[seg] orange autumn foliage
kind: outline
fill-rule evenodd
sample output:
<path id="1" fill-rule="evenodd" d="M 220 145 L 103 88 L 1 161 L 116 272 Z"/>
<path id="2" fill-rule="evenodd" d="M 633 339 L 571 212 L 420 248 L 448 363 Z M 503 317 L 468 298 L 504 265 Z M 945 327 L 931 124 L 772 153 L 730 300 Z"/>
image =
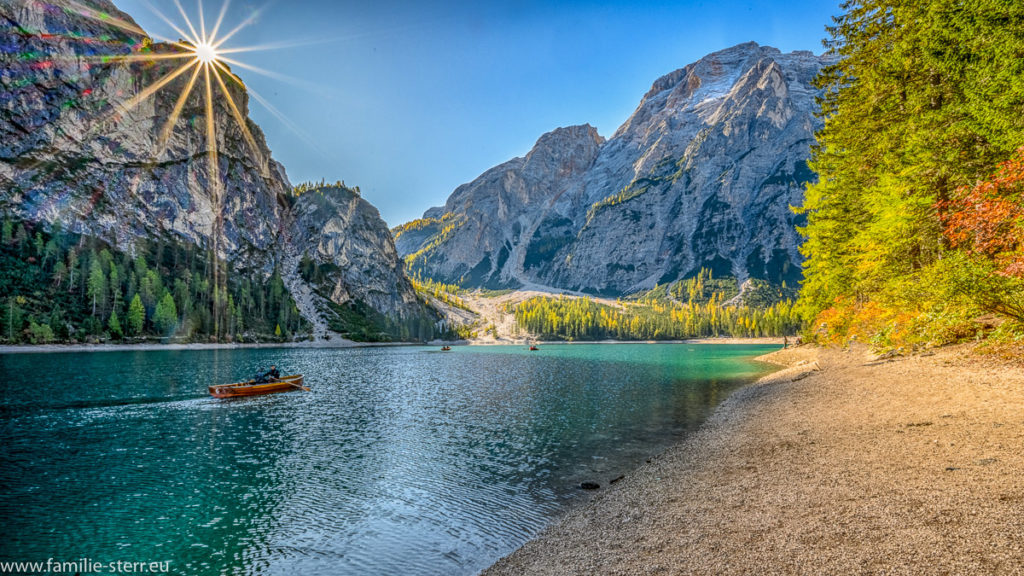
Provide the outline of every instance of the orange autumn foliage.
<path id="1" fill-rule="evenodd" d="M 815 340 L 821 343 L 832 344 L 845 344 L 852 339 L 858 339 L 864 341 L 884 330 L 887 324 L 894 322 L 893 313 L 874 301 L 858 302 L 849 298 L 839 298 L 834 301 L 833 305 L 819 313 L 815 319 L 814 324 L 816 329 Z"/>
<path id="2" fill-rule="evenodd" d="M 991 179 L 957 189 L 952 199 L 939 205 L 944 227 L 944 234 L 954 248 L 961 248 L 972 254 L 992 260 L 997 266 L 999 275 L 1024 278 L 1024 146 L 1014 157 L 1000 165 L 997 172 Z"/>
<path id="3" fill-rule="evenodd" d="M 940 322 L 919 310 L 902 310 L 897 307 L 887 306 L 875 301 L 857 301 L 852 298 L 838 298 L 830 306 L 817 315 L 805 335 L 811 340 L 820 344 L 845 346 L 854 341 L 865 343 L 874 350 L 901 350 L 912 351 L 962 340 L 976 335 L 979 327 L 967 319 L 945 319 Z"/>

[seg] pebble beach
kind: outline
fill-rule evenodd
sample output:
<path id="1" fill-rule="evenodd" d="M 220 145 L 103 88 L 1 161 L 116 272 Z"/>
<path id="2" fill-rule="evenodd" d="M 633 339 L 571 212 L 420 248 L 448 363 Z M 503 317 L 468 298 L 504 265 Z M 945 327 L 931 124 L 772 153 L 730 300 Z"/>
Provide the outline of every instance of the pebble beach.
<path id="1" fill-rule="evenodd" d="M 803 347 L 783 350 L 761 358 L 785 367 L 730 396 L 702 428 L 618 483 L 602 487 L 595 499 L 574 509 L 538 537 L 484 572 L 487 576 L 533 574 L 1024 574 L 1024 375 L 1020 367 L 978 357 L 963 345 L 909 358 L 877 359 L 861 346 L 845 350 Z"/>

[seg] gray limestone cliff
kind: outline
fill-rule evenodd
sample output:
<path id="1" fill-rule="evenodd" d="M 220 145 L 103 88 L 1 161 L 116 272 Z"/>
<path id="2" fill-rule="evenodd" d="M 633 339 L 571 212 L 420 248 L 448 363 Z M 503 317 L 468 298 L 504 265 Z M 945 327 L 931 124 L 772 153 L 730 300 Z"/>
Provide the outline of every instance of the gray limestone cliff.
<path id="1" fill-rule="evenodd" d="M 384 315 L 406 316 L 408 310 L 417 310 L 417 297 L 404 273 L 403 266 L 390 235 L 376 208 L 346 187 L 325 187 L 305 193 L 298 197 L 289 213 L 288 227 L 292 242 L 297 246 L 306 247 L 305 254 L 325 271 L 322 281 L 317 283 L 318 292 L 337 304 L 359 300 Z"/>
<path id="2" fill-rule="evenodd" d="M 792 282 L 800 278 L 797 219 L 788 208 L 801 203 L 804 184 L 814 178 L 806 164 L 818 125 L 813 79 L 826 62 L 809 52 L 782 53 L 776 49 L 748 43 L 717 52 L 657 80 L 630 118 L 605 142 L 590 125 L 561 128 L 541 137 L 531 153 L 486 171 L 481 177 L 456 189 L 444 206 L 426 211 L 424 218 L 394 229 L 399 253 L 406 257 L 410 268 L 436 280 L 491 287 L 547 286 L 603 294 L 626 294 L 693 275 L 702 268 L 711 268 L 715 275 Z"/>
<path id="3" fill-rule="evenodd" d="M 30 221 L 61 224 L 65 229 L 99 237 L 127 250 L 137 238 L 168 237 L 217 251 L 238 269 L 266 275 L 279 266 L 293 293 L 308 293 L 298 307 L 318 327 L 326 326 L 316 307 L 318 299 L 295 273 L 298 259 L 305 254 L 319 262 L 332 264 L 334 289 L 323 295 L 339 305 L 360 301 L 386 316 L 405 317 L 423 312 L 403 272 L 387 227 L 369 203 L 340 193 L 294 198 L 284 168 L 272 158 L 260 128 L 248 118 L 248 96 L 241 79 L 226 72 L 212 82 L 217 168 L 224 189 L 219 201 L 211 178 L 203 73 L 187 96 L 180 99 L 194 72 L 191 68 L 178 75 L 172 73 L 188 59 L 167 58 L 183 48 L 152 42 L 129 17 L 107 0 L 89 0 L 66 5 L 17 0 L 0 1 L 0 207 Z M 215 236 L 217 206 L 223 216 L 223 233 Z M 158 91 L 149 89 L 171 77 Z M 252 138 L 238 123 L 240 117 Z"/>

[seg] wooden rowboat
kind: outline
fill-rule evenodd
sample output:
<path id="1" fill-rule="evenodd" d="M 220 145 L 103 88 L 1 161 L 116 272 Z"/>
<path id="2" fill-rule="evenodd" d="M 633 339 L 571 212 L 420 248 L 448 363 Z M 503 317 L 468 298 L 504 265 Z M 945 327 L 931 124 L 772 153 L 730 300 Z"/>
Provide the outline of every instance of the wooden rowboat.
<path id="1" fill-rule="evenodd" d="M 268 382 L 258 383 L 253 380 L 231 384 L 210 386 L 209 391 L 212 396 L 218 398 L 249 396 L 291 391 L 300 389 L 310 390 L 303 385 L 303 374 L 297 374 L 282 377 Z"/>

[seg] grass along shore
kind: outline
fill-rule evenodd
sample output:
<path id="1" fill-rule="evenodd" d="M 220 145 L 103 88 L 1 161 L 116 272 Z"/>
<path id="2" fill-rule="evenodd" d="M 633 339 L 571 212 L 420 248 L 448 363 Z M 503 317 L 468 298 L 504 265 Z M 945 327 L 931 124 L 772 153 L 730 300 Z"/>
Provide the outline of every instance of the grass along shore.
<path id="1" fill-rule="evenodd" d="M 875 359 L 861 346 L 847 351 L 806 347 L 779 351 L 762 358 L 788 367 L 732 394 L 698 432 L 568 514 L 538 537 L 484 572 L 489 576 L 512 574 L 938 574 L 1019 574 L 1024 564 L 1024 451 L 1024 375 L 1019 368 L 976 356 L 967 345 L 936 350 L 934 354 L 886 361 Z"/>

